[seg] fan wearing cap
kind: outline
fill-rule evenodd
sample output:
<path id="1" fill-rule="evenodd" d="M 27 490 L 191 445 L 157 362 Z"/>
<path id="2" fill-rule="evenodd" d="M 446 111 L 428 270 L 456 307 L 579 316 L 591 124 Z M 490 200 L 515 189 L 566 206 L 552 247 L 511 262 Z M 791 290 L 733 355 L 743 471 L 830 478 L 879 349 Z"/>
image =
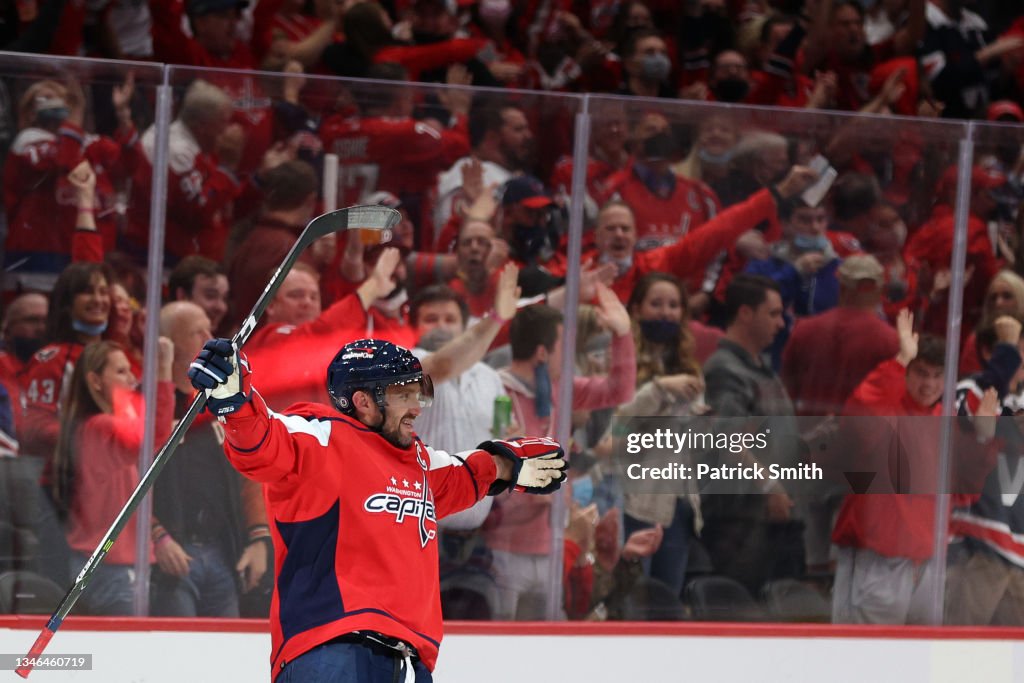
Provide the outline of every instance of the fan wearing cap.
<path id="1" fill-rule="evenodd" d="M 853 255 L 844 259 L 837 270 L 840 289 L 838 306 L 821 314 L 798 319 L 783 352 L 781 376 L 795 407 L 797 415 L 812 416 L 838 415 L 852 392 L 875 366 L 896 354 L 899 348 L 896 330 L 877 315 L 882 299 L 885 274 L 882 266 L 875 257 L 868 255 Z"/>
<path id="2" fill-rule="evenodd" d="M 680 159 L 669 121 L 661 113 L 649 112 L 642 116 L 633 132 L 633 143 L 635 158 L 631 165 L 608 178 L 605 187 L 605 195 L 599 198 L 600 203 L 612 198 L 620 199 L 629 205 L 635 213 L 637 234 L 636 249 L 640 251 L 675 243 L 690 231 L 699 227 L 721 210 L 721 205 L 714 191 L 704 183 L 676 175 L 670 167 Z"/>
<path id="3" fill-rule="evenodd" d="M 509 245 L 509 257 L 523 269 L 522 279 L 525 295 L 530 296 L 546 292 L 562 283 L 567 269 L 565 255 L 558 250 L 560 236 L 553 219 L 557 206 L 543 184 L 534 176 L 524 175 L 509 180 L 501 190 L 500 235 Z"/>
<path id="4" fill-rule="evenodd" d="M 967 257 L 966 266 L 972 273 L 970 280 L 965 284 L 963 334 L 967 335 L 976 323 L 986 287 L 1001 267 L 1001 261 L 995 255 L 988 231 L 988 221 L 996 218 L 996 211 L 999 205 L 997 192 L 1007 184 L 1006 176 L 996 171 L 975 165 L 971 172 L 971 190 L 967 231 Z M 943 176 L 939 190 L 939 200 L 929 220 L 912 235 L 905 249 L 905 257 L 909 268 L 935 275 L 950 269 L 955 225 L 955 198 L 957 183 L 957 167 L 950 167 Z M 945 299 L 949 292 L 941 286 L 933 289 L 928 312 L 922 324 L 923 331 L 939 334 L 945 334 L 947 307 Z"/>
<path id="5" fill-rule="evenodd" d="M 1021 136 L 1018 131 L 1009 131 L 1005 127 L 998 130 L 989 129 L 993 133 L 979 140 L 975 152 L 978 165 L 998 171 L 1007 176 L 1007 185 L 1000 194 L 999 198 L 1003 207 L 1003 217 L 1008 219 L 1016 215 L 1018 206 L 1024 198 L 1024 178 L 1022 162 L 1024 158 Z M 1024 123 L 1024 111 L 1018 103 L 1011 100 L 1000 100 L 988 105 L 987 120 L 992 122 L 1018 125 Z"/>
<path id="6" fill-rule="evenodd" d="M 158 61 L 195 66 L 222 68 L 255 69 L 257 65 L 247 45 L 237 38 L 241 11 L 249 5 L 248 0 L 150 0 L 150 8 L 155 56 Z M 181 30 L 182 15 L 187 16 L 193 37 L 189 38 Z"/>

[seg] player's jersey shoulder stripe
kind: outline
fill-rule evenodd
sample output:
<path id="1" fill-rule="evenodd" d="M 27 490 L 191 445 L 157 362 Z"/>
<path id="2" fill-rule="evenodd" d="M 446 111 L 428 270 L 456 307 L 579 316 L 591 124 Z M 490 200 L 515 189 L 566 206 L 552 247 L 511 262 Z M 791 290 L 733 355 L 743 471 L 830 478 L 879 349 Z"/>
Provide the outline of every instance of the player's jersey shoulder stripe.
<path id="1" fill-rule="evenodd" d="M 306 434 L 315 438 L 321 447 L 327 447 L 332 429 L 332 420 L 306 416 L 281 414 L 269 411 L 270 417 L 282 423 L 290 434 Z"/>

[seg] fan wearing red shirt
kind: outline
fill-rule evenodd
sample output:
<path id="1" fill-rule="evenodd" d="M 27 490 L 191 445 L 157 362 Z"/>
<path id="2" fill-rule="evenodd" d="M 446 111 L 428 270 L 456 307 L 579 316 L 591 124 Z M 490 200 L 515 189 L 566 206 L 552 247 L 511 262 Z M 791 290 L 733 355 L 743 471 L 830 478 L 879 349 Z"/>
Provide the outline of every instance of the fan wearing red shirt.
<path id="1" fill-rule="evenodd" d="M 83 95 L 77 84 L 64 84 L 49 80 L 39 81 L 30 86 L 19 102 L 19 121 L 21 128 L 6 158 L 3 173 L 3 199 L 7 217 L 7 232 L 5 244 L 6 285 L 8 289 L 49 290 L 60 271 L 72 260 L 71 248 L 77 213 L 77 191 L 66 176 L 83 161 L 89 161 L 96 178 L 91 207 L 106 250 L 113 250 L 118 227 L 115 182 L 131 175 L 139 162 L 138 135 L 131 119 L 130 101 L 133 89 L 130 78 L 125 84 L 114 88 L 112 101 L 120 124 L 114 138 L 89 134 L 83 130 Z"/>
<path id="2" fill-rule="evenodd" d="M 671 170 L 671 164 L 675 162 L 676 144 L 669 127 L 669 121 L 660 113 L 650 112 L 643 116 L 636 129 L 637 156 L 631 165 L 610 177 L 605 185 L 607 193 L 600 201 L 615 197 L 628 204 L 635 213 L 637 232 L 637 249 L 641 251 L 674 243 L 718 213 L 722 207 L 713 190 L 703 183 L 678 176 Z"/>
<path id="3" fill-rule="evenodd" d="M 335 0 L 316 3 L 317 17 L 304 12 L 307 2 L 303 0 L 260 0 L 253 9 L 253 31 L 252 46 L 257 58 L 263 60 L 271 55 L 285 60 L 294 59 L 308 69 L 316 66 L 319 62 L 323 51 L 335 38 L 342 16 L 341 4 Z"/>
<path id="4" fill-rule="evenodd" d="M 166 260 L 172 264 L 188 255 L 200 254 L 217 261 L 222 260 L 231 220 L 233 202 L 241 192 L 241 187 L 232 170 L 224 165 L 216 154 L 222 146 L 222 139 L 229 127 L 232 103 L 222 90 L 202 80 L 196 80 L 187 91 L 177 118 L 170 126 L 168 158 L 169 163 L 165 253 Z M 143 135 L 142 144 L 147 163 L 140 164 L 133 182 L 126 237 L 139 251 L 147 248 L 149 235 L 150 190 L 152 181 L 152 164 L 155 154 L 156 134 L 154 125 Z"/>
<path id="5" fill-rule="evenodd" d="M 260 67 L 247 44 L 237 39 L 242 10 L 250 4 L 246 0 L 150 0 L 154 52 L 156 60 L 173 64 L 222 69 L 252 70 Z M 273 140 L 273 119 L 271 102 L 255 79 L 238 75 L 210 72 L 202 76 L 228 93 L 234 108 L 232 121 L 242 126 L 245 133 L 245 148 L 239 167 L 246 172 L 256 170 L 262 156 Z M 187 16 L 194 37 L 188 37 L 181 28 L 183 16 Z"/>
<path id="6" fill-rule="evenodd" d="M 935 495 L 909 494 L 909 481 L 898 484 L 900 473 L 891 473 L 893 493 L 849 496 L 844 499 L 831 538 L 839 548 L 833 604 L 834 623 L 926 623 L 926 602 L 923 589 L 934 577 L 932 538 L 935 521 Z M 857 425 L 858 457 L 878 456 L 878 463 L 860 462 L 858 469 L 875 470 L 884 476 L 891 466 L 886 457 L 890 449 L 889 438 L 898 438 L 902 457 L 899 466 L 909 459 L 911 472 L 920 490 L 937 481 L 938 434 L 922 420 L 899 420 L 897 416 L 939 416 L 943 386 L 944 344 L 941 339 L 927 336 L 919 340 L 913 329 L 913 315 L 903 310 L 897 320 L 900 354 L 876 367 L 855 390 L 843 411 L 848 416 L 858 416 L 862 423 Z M 868 416 L 874 416 L 879 422 L 862 422 Z M 889 430 L 880 429 L 884 419 Z"/>
<path id="7" fill-rule="evenodd" d="M 856 389 L 844 409 L 844 414 L 852 417 L 843 438 L 844 450 L 854 455 L 856 463 L 843 464 L 843 468 L 877 473 L 867 494 L 847 495 L 839 512 L 832 535 L 832 541 L 839 549 L 833 598 L 833 623 L 879 624 L 929 623 L 930 589 L 937 576 L 932 543 L 937 522 L 945 527 L 949 520 L 936 520 L 936 490 L 938 486 L 939 422 L 925 418 L 941 416 L 945 352 L 943 340 L 927 335 L 920 338 L 913 330 L 913 316 L 904 309 L 897 319 L 900 350 L 896 357 L 879 364 Z M 960 450 L 969 456 L 955 466 L 960 475 L 987 473 L 994 466 L 995 450 L 980 447 L 971 435 L 973 443 Z M 997 402 L 990 416 L 999 415 Z"/>
<path id="8" fill-rule="evenodd" d="M 973 268 L 973 274 L 964 291 L 964 317 L 962 332 L 965 338 L 975 326 L 988 284 L 1001 268 L 1001 262 L 995 255 L 988 231 L 987 221 L 997 207 L 997 201 L 993 193 L 1006 184 L 1006 176 L 994 170 L 977 166 L 972 169 L 970 209 L 967 227 L 967 267 Z M 939 191 L 941 199 L 935 207 L 931 218 L 910 237 L 904 252 L 908 267 L 914 271 L 929 270 L 933 275 L 949 269 L 952 261 L 953 240 L 955 225 L 953 198 L 956 190 L 957 168 L 951 167 L 944 175 Z M 947 306 L 944 300 L 930 302 L 924 326 L 927 332 L 944 333 L 946 329 Z"/>
<path id="9" fill-rule="evenodd" d="M 925 0 L 911 0 L 908 4 L 908 21 L 890 39 L 874 45 L 868 45 L 864 28 L 864 11 L 860 3 L 850 0 L 836 0 L 836 3 L 820 3 L 819 15 L 812 18 L 805 45 L 798 58 L 804 73 L 810 75 L 818 71 L 830 71 L 835 72 L 838 86 L 836 90 L 837 108 L 856 112 L 872 100 L 869 88 L 871 69 L 878 63 L 896 56 L 912 55 L 925 34 Z"/>
<path id="10" fill-rule="evenodd" d="M 781 376 L 792 399 L 797 414 L 804 416 L 838 415 L 853 391 L 872 369 L 898 352 L 898 339 L 896 331 L 878 315 L 885 275 L 882 265 L 871 255 L 854 255 L 844 259 L 837 271 L 840 287 L 839 306 L 823 313 L 798 319 L 783 351 Z"/>
<path id="11" fill-rule="evenodd" d="M 369 195 L 380 190 L 391 192 L 407 203 L 412 198 L 421 206 L 421 213 L 414 217 L 417 223 L 425 224 L 430 214 L 426 196 L 433 190 L 438 174 L 470 152 L 467 120 L 472 94 L 467 90 L 447 89 L 439 91 L 439 98 L 451 116 L 447 126 L 439 126 L 432 122 L 413 119 L 416 91 L 397 83 L 408 79 L 407 71 L 397 64 L 376 64 L 367 72 L 367 78 L 394 81 L 394 86 L 386 88 L 377 84 L 360 99 L 363 115 L 334 115 L 323 122 L 319 132 L 326 152 L 339 156 L 339 197 L 347 205 L 359 203 Z"/>
<path id="12" fill-rule="evenodd" d="M 627 168 L 632 157 L 626 147 L 628 131 L 625 107 L 619 102 L 596 102 L 591 118 L 590 148 L 587 160 L 586 185 L 588 197 L 595 201 L 610 194 L 607 189 L 607 181 L 617 173 Z M 564 155 L 557 161 L 550 180 L 550 186 L 557 192 L 569 192 L 572 188 L 572 176 L 575 161 L 573 155 Z"/>
<path id="13" fill-rule="evenodd" d="M 627 301 L 638 280 L 649 272 L 658 271 L 674 274 L 686 282 L 693 292 L 700 291 L 706 267 L 724 250 L 728 249 L 741 236 L 763 222 L 776 223 L 778 219 L 778 200 L 796 196 L 813 181 L 814 173 L 807 168 L 795 166 L 777 187 L 759 190 L 745 201 L 729 207 L 699 229 L 689 233 L 676 243 L 642 252 L 636 250 L 637 224 L 633 207 L 625 202 L 614 200 L 605 205 L 599 214 L 594 234 L 595 250 L 583 256 L 583 267 L 587 268 L 597 263 L 614 263 L 617 267 L 617 275 L 610 286 L 623 303 Z"/>

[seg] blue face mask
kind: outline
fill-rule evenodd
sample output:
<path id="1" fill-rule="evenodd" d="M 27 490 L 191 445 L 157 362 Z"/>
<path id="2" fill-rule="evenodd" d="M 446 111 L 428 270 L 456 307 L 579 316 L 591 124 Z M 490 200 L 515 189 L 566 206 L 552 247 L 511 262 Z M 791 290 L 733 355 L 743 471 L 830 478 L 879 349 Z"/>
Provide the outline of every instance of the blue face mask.
<path id="1" fill-rule="evenodd" d="M 645 339 L 651 342 L 663 344 L 678 341 L 680 335 L 681 327 L 680 322 L 664 319 L 659 319 L 655 320 L 643 320 L 639 321 L 641 333 Z"/>
<path id="2" fill-rule="evenodd" d="M 102 334 L 106 331 L 108 324 L 106 321 L 100 324 L 94 325 L 89 325 L 76 319 L 72 319 L 72 326 L 73 330 L 79 333 L 91 336 L 98 336 Z"/>
<path id="3" fill-rule="evenodd" d="M 44 128 L 53 128 L 58 127 L 70 116 L 70 110 L 66 107 L 54 107 L 41 110 L 37 113 L 37 121 L 40 126 Z"/>
<path id="4" fill-rule="evenodd" d="M 590 504 L 593 500 L 594 488 L 593 480 L 588 474 L 573 481 L 571 486 L 573 499 L 580 507 L 584 507 Z"/>
<path id="5" fill-rule="evenodd" d="M 551 416 L 552 408 L 552 388 L 550 376 L 546 363 L 539 363 L 535 368 L 535 411 L 538 418 L 546 418 Z"/>
<path id="6" fill-rule="evenodd" d="M 797 250 L 802 252 L 811 251 L 825 251 L 829 245 L 829 241 L 827 237 L 823 235 L 812 236 L 806 235 L 795 235 L 792 241 L 793 245 Z"/>

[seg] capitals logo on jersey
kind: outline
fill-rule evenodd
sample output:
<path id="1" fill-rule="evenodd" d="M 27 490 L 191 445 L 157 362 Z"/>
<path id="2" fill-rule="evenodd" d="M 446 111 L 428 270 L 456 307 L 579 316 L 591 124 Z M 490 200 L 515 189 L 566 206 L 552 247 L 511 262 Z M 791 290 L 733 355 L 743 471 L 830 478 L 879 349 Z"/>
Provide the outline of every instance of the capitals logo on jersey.
<path id="1" fill-rule="evenodd" d="M 364 510 L 371 513 L 384 513 L 394 515 L 396 523 L 403 524 L 409 517 L 417 520 L 421 546 L 425 548 L 430 541 L 435 539 L 437 522 L 434 502 L 427 480 L 427 466 L 422 454 L 420 442 L 416 441 L 416 459 L 423 472 L 421 481 L 411 482 L 416 491 L 407 490 L 411 483 L 406 479 L 398 480 L 394 477 L 390 479 L 385 492 L 371 495 L 364 503 Z M 428 521 L 433 528 L 427 528 Z"/>

